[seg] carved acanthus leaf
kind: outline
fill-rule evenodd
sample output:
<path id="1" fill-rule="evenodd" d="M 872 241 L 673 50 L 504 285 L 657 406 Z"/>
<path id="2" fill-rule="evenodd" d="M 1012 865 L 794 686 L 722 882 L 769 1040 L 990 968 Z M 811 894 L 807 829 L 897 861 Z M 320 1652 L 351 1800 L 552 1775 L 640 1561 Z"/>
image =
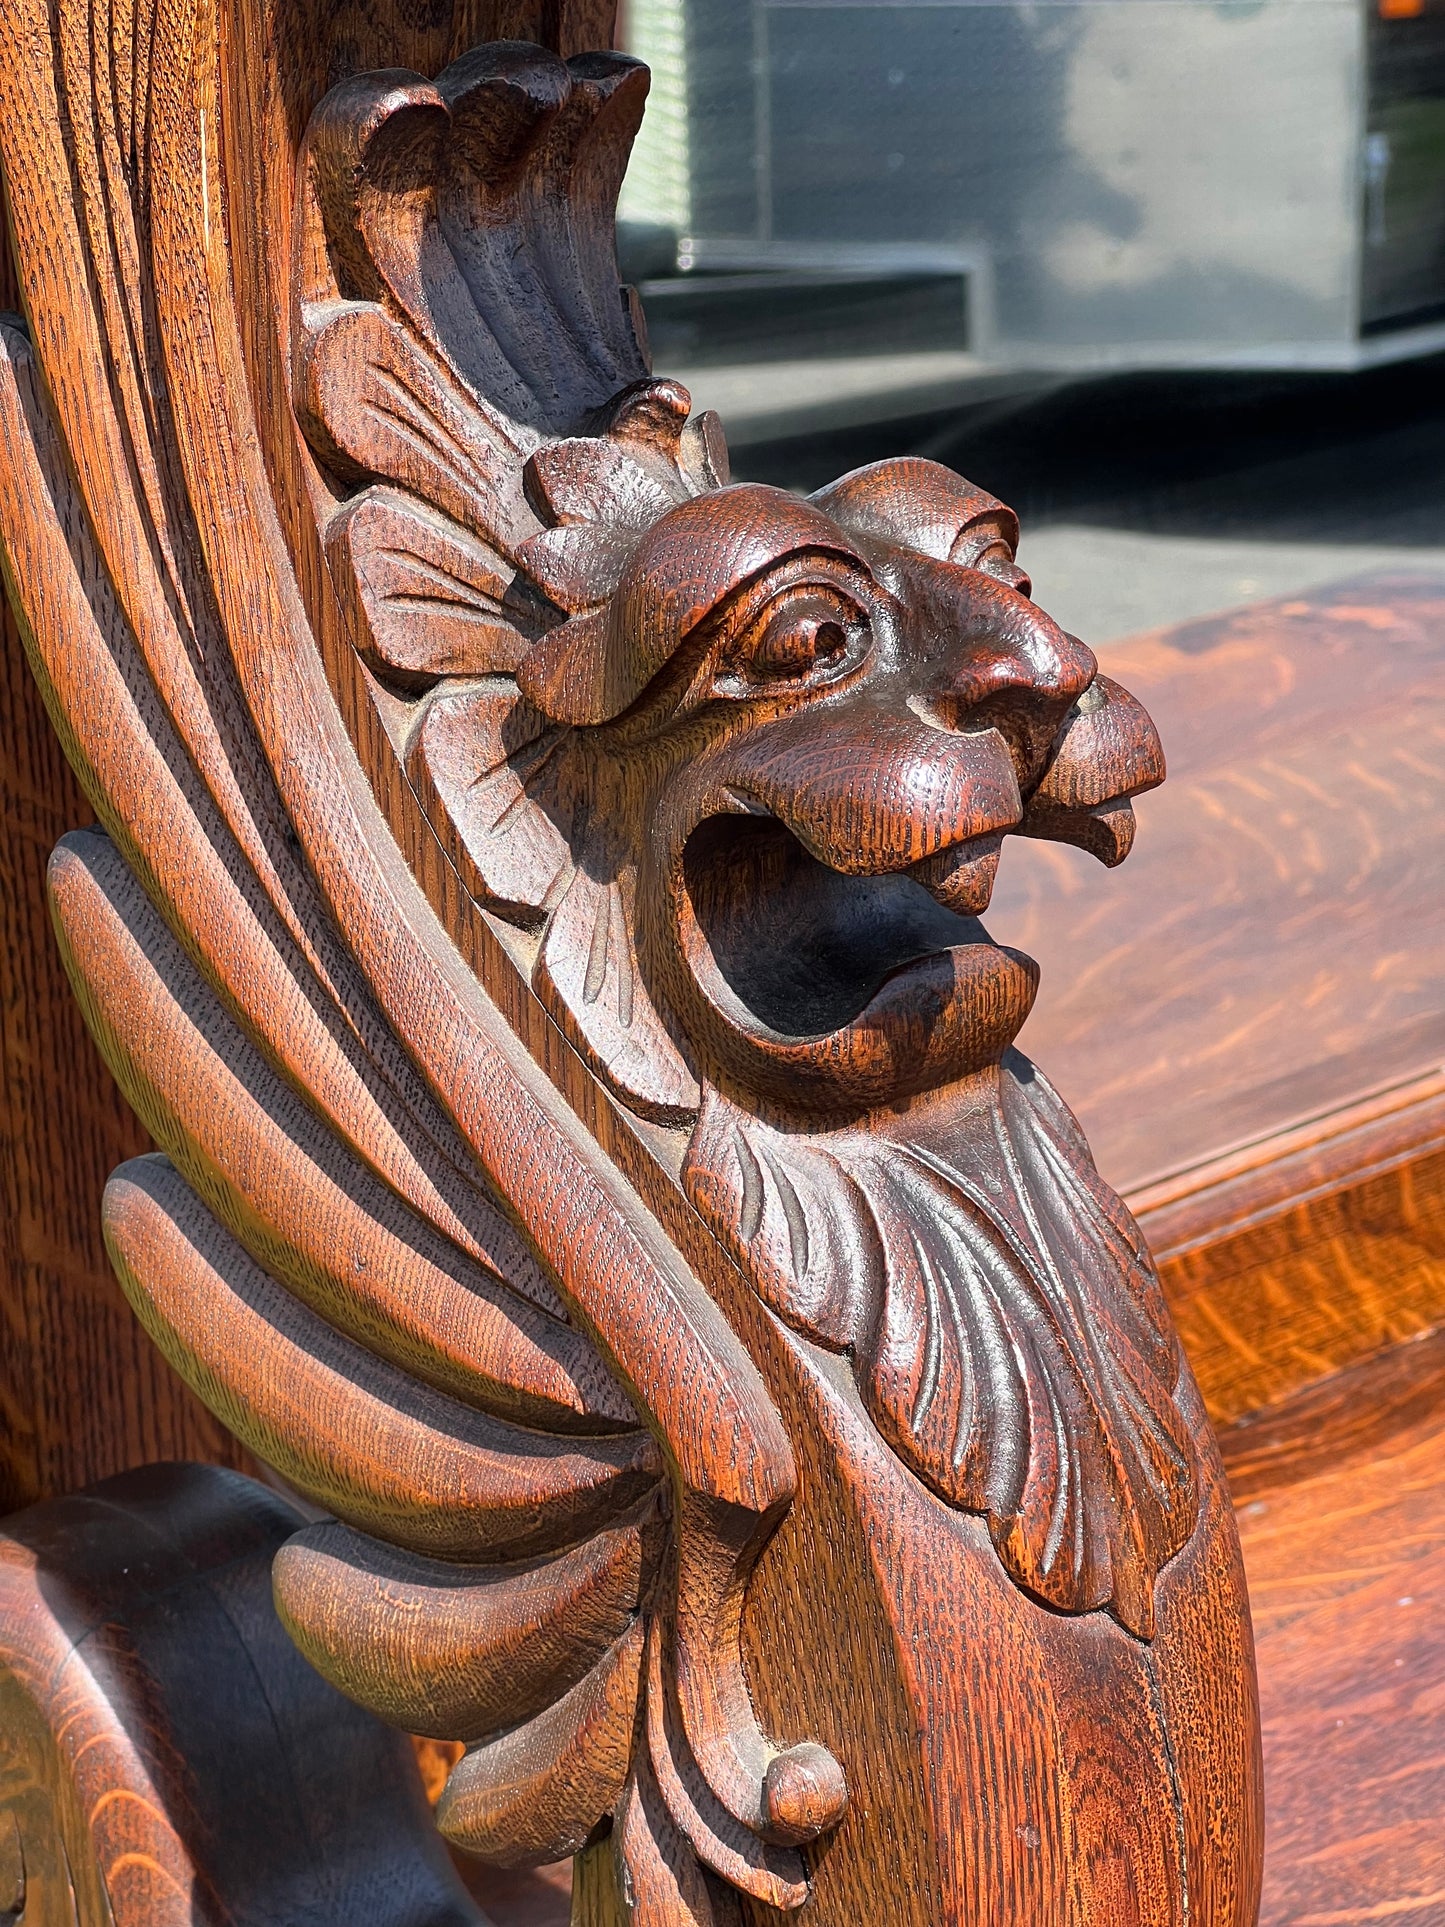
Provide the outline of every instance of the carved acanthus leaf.
<path id="1" fill-rule="evenodd" d="M 615 441 L 585 437 L 569 438 L 543 446 L 531 459 L 526 470 L 530 491 L 551 524 L 559 526 L 606 523 L 631 531 L 634 539 L 680 498 L 672 467 L 652 475 L 637 456 Z"/>
<path id="2" fill-rule="evenodd" d="M 459 616 L 453 579 L 472 612 L 478 559 L 435 519 L 458 525 L 489 553 L 508 586 L 529 539 L 541 539 L 532 579 L 564 610 L 602 599 L 621 565 L 604 532 L 542 534 L 547 520 L 574 524 L 588 478 L 602 481 L 589 521 L 621 517 L 624 542 L 643 514 L 656 515 L 681 489 L 678 448 L 683 426 L 656 400 L 617 408 L 646 375 L 646 360 L 617 280 L 610 211 L 647 88 L 646 70 L 622 56 L 590 55 L 565 63 L 537 47 L 478 47 L 432 82 L 411 74 L 360 75 L 333 90 L 311 121 L 303 154 L 293 387 L 297 411 L 315 452 L 341 485 L 378 479 L 408 493 L 425 513 L 410 529 L 393 517 L 385 569 L 346 535 L 353 509 L 346 504 L 328 534 L 328 548 L 361 651 L 404 688 L 447 675 L 514 668 L 546 619 L 523 603 Z M 617 416 L 618 443 L 544 440 L 594 417 Z M 652 458 L 658 479 L 645 471 L 666 429 L 673 460 Z M 405 572 L 416 578 L 409 590 L 386 586 Z"/>
<path id="3" fill-rule="evenodd" d="M 570 733 L 548 723 L 507 687 L 473 685 L 440 691 L 428 707 L 408 758 L 408 773 L 425 803 L 434 797 L 458 833 L 474 871 L 473 884 L 481 901 L 524 924 L 540 923 L 546 908 L 557 901 L 573 869 L 569 839 L 572 800 L 565 783 Z"/>
<path id="4" fill-rule="evenodd" d="M 1142 1638 L 1152 1635 L 1155 1578 L 1195 1529 L 1195 1457 L 1174 1397 L 1181 1362 L 1160 1289 L 1137 1227 L 1094 1171 L 1074 1121 L 1042 1078 L 1016 1054 L 972 1100 L 910 1118 L 905 1132 L 882 1122 L 812 1135 L 769 1127 L 709 1090 L 689 1153 L 684 1182 L 711 1225 L 727 1239 L 776 1311 L 823 1344 L 852 1351 L 861 1393 L 876 1423 L 912 1467 L 950 1503 L 986 1515 L 1001 1559 L 1018 1581 L 1051 1606 L 1074 1613 L 1105 1606 Z"/>
<path id="5" fill-rule="evenodd" d="M 343 1690 L 360 1676 L 368 1679 L 373 1707 L 401 1730 L 445 1740 L 477 1741 L 536 1716 L 585 1676 L 626 1631 L 639 1610 L 650 1565 L 646 1539 L 659 1537 L 657 1522 L 605 1531 L 561 1554 L 509 1568 L 477 1571 L 387 1546 L 333 1520 L 294 1535 L 275 1562 L 275 1598 L 289 1632 L 313 1665 Z"/>
<path id="6" fill-rule="evenodd" d="M 549 724 L 520 697 L 491 685 L 439 691 L 427 710 L 409 761 L 409 774 L 424 799 L 433 794 L 461 836 L 473 889 L 483 903 L 518 922 L 544 927 L 532 981 L 544 1003 L 597 1070 L 639 1113 L 663 1123 L 689 1123 L 697 1108 L 699 1087 L 658 1012 L 641 974 L 635 941 L 635 871 L 624 842 L 608 835 L 599 811 L 586 832 L 597 772 L 579 732 Z"/>
<path id="7" fill-rule="evenodd" d="M 640 1114 L 665 1123 L 688 1123 L 696 1112 L 701 1090 L 665 1027 L 642 979 L 635 944 L 635 872 L 623 857 L 607 857 L 605 840 L 598 838 L 599 874 L 595 874 L 585 849 L 561 901 L 550 919 L 533 980 L 542 1000 Z"/>
<path id="8" fill-rule="evenodd" d="M 521 464 L 536 439 L 499 420 L 448 368 L 379 307 L 336 303 L 309 312 L 310 329 L 297 356 L 295 402 L 310 441 L 337 476 L 353 482 L 379 478 L 395 483 L 508 554 L 539 527 L 521 492 Z"/>
<path id="9" fill-rule="evenodd" d="M 348 501 L 326 528 L 327 553 L 338 590 L 367 665 L 402 690 L 419 689 L 437 679 L 514 672 L 527 646 L 505 609 L 516 571 L 490 547 L 457 523 L 391 489 L 378 486 Z"/>
<path id="10" fill-rule="evenodd" d="M 621 54 L 589 54 L 566 62 L 534 45 L 495 43 L 474 48 L 432 81 L 397 72 L 359 75 L 335 88 L 312 119 L 302 160 L 306 181 L 298 294 L 302 314 L 329 301 L 364 302 L 389 312 L 478 398 L 506 440 L 534 447 L 539 436 L 566 433 L 648 371 L 617 278 L 612 212 L 649 83 L 646 68 Z"/>

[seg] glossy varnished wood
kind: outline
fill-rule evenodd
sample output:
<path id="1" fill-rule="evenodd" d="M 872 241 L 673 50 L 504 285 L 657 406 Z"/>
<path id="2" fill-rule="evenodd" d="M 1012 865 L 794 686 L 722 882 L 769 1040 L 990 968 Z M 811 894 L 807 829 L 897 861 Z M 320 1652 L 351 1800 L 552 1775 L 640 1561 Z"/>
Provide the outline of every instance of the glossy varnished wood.
<path id="1" fill-rule="evenodd" d="M 1065 849 L 1018 848 L 1001 870 L 990 927 L 1039 957 L 1045 986 L 1023 1042 L 1070 1094 L 1107 1174 L 1128 1196 L 1160 1261 L 1170 1300 L 1212 1412 L 1229 1420 L 1399 1338 L 1434 1326 L 1445 1309 L 1445 1116 L 1440 1065 L 1445 1051 L 1445 916 L 1440 889 L 1445 583 L 1429 574 L 1353 579 L 1305 598 L 1250 608 L 1121 645 L 1107 663 L 1146 699 L 1163 735 L 1171 781 L 1139 807 L 1144 830 L 1131 863 L 1102 880 Z"/>
<path id="2" fill-rule="evenodd" d="M 45 867 L 56 838 L 84 816 L 86 807 L 25 663 L 9 603 L 0 610 L 0 710 L 6 722 L 0 764 L 0 1096 L 0 1514 L 159 1457 L 187 1457 L 239 1463 L 237 1447 L 180 1381 L 142 1344 L 105 1259 L 95 1205 L 110 1169 L 146 1144 L 105 1071 L 89 1056 L 54 945 L 45 896 Z M 15 309 L 18 295 L 9 244 L 0 245 L 0 311 Z"/>
<path id="3" fill-rule="evenodd" d="M 1427 885 L 1440 851 L 1433 802 L 1445 777 L 1440 657 L 1445 582 L 1429 575 L 1357 578 L 1299 600 L 1259 605 L 1117 646 L 1107 665 L 1151 706 L 1169 758 L 1170 783 L 1139 809 L 1150 830 L 1129 866 L 1102 880 L 1063 854 L 1017 850 L 996 891 L 993 922 L 1036 949 L 1056 988 L 1030 1023 L 1029 1044 L 1071 1087 L 1106 1174 L 1131 1196 L 1172 1175 L 1437 1066 L 1445 1048 L 1442 901 Z M 1125 1009 L 1134 1014 L 1127 1056 L 1114 1032 Z"/>
<path id="4" fill-rule="evenodd" d="M 1431 1074 L 1262 1146 L 1259 1165 L 1144 1214 L 1178 1320 L 1220 1422 L 1260 1408 L 1383 1347 L 1435 1329 L 1445 1313 L 1445 1118 L 1438 1075 Z"/>
<path id="5" fill-rule="evenodd" d="M 149 1143 L 88 1043 L 56 949 L 45 894 L 45 866 L 56 839 L 89 813 L 40 702 L 7 606 L 0 614 L 0 711 L 5 719 L 0 771 L 0 1112 L 0 1514 L 159 1458 L 192 1458 L 242 1465 L 244 1454 L 138 1331 L 105 1257 L 99 1226 L 99 1198 L 115 1164 Z"/>
<path id="6" fill-rule="evenodd" d="M 1445 1775 L 1445 1625 L 1440 1610 L 1445 1554 L 1445 1339 L 1437 1335 L 1399 1346 L 1222 1435 L 1239 1511 L 1258 1653 L 1266 1771 L 1266 1861 L 1262 1927 L 1322 1927 L 1384 1920 L 1433 1927 L 1445 1916 Z"/>

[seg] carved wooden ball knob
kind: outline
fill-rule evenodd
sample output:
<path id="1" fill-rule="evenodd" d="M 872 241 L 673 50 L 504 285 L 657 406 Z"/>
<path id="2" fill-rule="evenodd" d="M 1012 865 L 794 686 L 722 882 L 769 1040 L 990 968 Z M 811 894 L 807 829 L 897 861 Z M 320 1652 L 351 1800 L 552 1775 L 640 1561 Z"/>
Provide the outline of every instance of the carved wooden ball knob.
<path id="1" fill-rule="evenodd" d="M 768 1837 L 779 1844 L 798 1845 L 815 1838 L 841 1822 L 849 1801 L 845 1774 L 831 1752 L 816 1743 L 802 1743 L 776 1756 L 765 1771 L 764 1790 Z"/>

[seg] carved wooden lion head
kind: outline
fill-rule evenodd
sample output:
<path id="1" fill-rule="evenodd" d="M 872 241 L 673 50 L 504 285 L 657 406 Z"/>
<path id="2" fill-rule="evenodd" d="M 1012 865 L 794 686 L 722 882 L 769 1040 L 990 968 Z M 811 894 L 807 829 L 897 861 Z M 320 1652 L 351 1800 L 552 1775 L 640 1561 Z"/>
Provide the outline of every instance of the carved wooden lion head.
<path id="1" fill-rule="evenodd" d="M 1163 776 L 1148 718 L 1029 599 L 1012 511 L 934 462 L 897 460 L 846 477 L 807 502 L 774 488 L 729 484 L 721 430 L 675 382 L 648 379 L 607 258 L 570 197 L 571 231 L 550 235 L 537 209 L 635 123 L 639 69 L 617 57 L 572 64 L 505 46 L 458 63 L 436 82 L 373 75 L 331 96 L 311 132 L 297 380 L 313 442 L 339 476 L 371 483 L 340 502 L 327 541 L 363 649 L 376 674 L 412 699 L 409 770 L 484 905 L 541 933 L 535 981 L 558 1020 L 622 1099 L 648 1117 L 677 1123 L 696 1110 L 702 1082 L 732 1083 L 768 1102 L 844 1114 L 936 1087 L 999 1057 L 1027 1014 L 1034 970 L 979 929 L 1004 833 L 1065 836 L 1117 862 L 1133 834 L 1127 798 Z M 567 306 L 614 310 L 606 354 Z M 536 326 L 518 341 L 516 315 L 531 294 Z M 576 280 L 587 239 L 599 288 Z"/>
<path id="2" fill-rule="evenodd" d="M 647 83 L 635 61 L 489 43 L 424 79 L 472 34 L 522 19 L 570 49 L 608 36 L 608 6 L 241 4 L 150 10 L 6 0 L 7 85 L 36 111 L 0 121 L 7 204 L 34 339 L 0 326 L 0 549 L 28 651 L 102 829 L 63 840 L 49 882 L 60 947 L 98 1044 L 161 1154 L 125 1164 L 106 1189 L 105 1237 L 123 1287 L 166 1357 L 234 1434 L 329 1516 L 292 1536 L 274 1565 L 277 1606 L 305 1654 L 336 1684 L 406 1730 L 467 1743 L 437 1809 L 449 1841 L 511 1866 L 580 1851 L 577 1919 L 715 1927 L 801 1909 L 827 1927 L 882 1909 L 902 1922 L 1250 1920 L 1258 1891 L 1257 1730 L 1242 1572 L 1220 1463 L 1142 1238 L 1045 1079 L 1012 1046 L 1036 973 L 980 924 L 1005 834 L 1065 836 L 1115 862 L 1133 833 L 1128 798 L 1162 773 L 1148 719 L 1030 599 L 1009 510 L 931 462 L 887 462 L 809 499 L 730 480 L 718 425 L 648 371 L 637 306 L 617 285 L 611 210 Z"/>
<path id="3" fill-rule="evenodd" d="M 482 48 L 430 83 L 412 75 L 367 75 L 329 95 L 308 135 L 295 338 L 298 410 L 335 495 L 322 509 L 332 574 L 356 643 L 384 695 L 407 773 L 444 848 L 566 1036 L 628 1111 L 677 1133 L 688 1194 L 772 1306 L 822 1344 L 851 1353 L 874 1421 L 943 1496 L 988 1516 L 1009 1569 L 1049 1602 L 1074 1611 L 1109 1602 L 1131 1625 L 1148 1626 L 1153 1578 L 1193 1520 L 1191 1457 L 1172 1402 L 1178 1356 L 1137 1231 L 1097 1177 L 1068 1114 L 1011 1046 L 1036 993 L 1033 961 L 992 941 L 981 922 L 1006 834 L 1064 838 L 1114 864 L 1133 840 L 1132 796 L 1162 780 L 1160 745 L 1146 714 L 1032 601 L 1011 510 L 937 463 L 908 457 L 859 470 L 809 498 L 730 479 L 721 431 L 678 384 L 648 376 L 636 308 L 617 290 L 609 213 L 644 86 L 635 62 Z M 1120 1369 L 1099 1362 L 1087 1328 L 1101 1316 L 1123 1332 Z"/>

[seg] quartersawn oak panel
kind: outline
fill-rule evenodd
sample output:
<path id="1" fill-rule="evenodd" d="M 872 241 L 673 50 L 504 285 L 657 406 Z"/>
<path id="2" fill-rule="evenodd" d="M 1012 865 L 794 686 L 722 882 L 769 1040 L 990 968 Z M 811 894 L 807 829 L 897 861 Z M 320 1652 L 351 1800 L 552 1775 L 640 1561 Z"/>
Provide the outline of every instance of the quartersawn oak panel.
<path id="1" fill-rule="evenodd" d="M 1140 1218 L 1155 1247 L 1177 1322 L 1219 1422 L 1229 1422 L 1373 1352 L 1435 1328 L 1445 1307 L 1445 1103 L 1429 1076 L 1357 1110 L 1370 1110 L 1368 1119 L 1252 1171 Z"/>
<path id="2" fill-rule="evenodd" d="M 1445 1775 L 1445 1623 L 1439 1610 L 1445 1567 L 1445 1335 L 1437 1333 L 1337 1375 L 1256 1421 L 1225 1432 L 1221 1440 L 1237 1503 L 1255 1627 L 1265 1753 L 1266 1849 L 1262 1927 L 1320 1927 L 1385 1920 L 1407 1927 L 1436 1927 L 1445 1914 Z"/>
<path id="3" fill-rule="evenodd" d="M 1445 932 L 1439 797 L 1445 778 L 1445 582 L 1437 575 L 1388 573 L 1186 625 L 1111 649 L 1107 667 L 1139 694 L 1157 720 L 1170 764 L 1168 784 L 1139 805 L 1140 835 L 1130 863 L 1104 877 L 1080 853 L 1050 844 L 1009 849 L 988 918 L 994 936 L 1027 949 L 1043 967 L 1042 993 L 1020 1041 L 1071 1099 L 1107 1178 L 1126 1193 L 1155 1250 L 1176 1319 L 1213 1415 L 1223 1423 L 1399 1339 L 1435 1326 L 1445 1308 Z"/>

